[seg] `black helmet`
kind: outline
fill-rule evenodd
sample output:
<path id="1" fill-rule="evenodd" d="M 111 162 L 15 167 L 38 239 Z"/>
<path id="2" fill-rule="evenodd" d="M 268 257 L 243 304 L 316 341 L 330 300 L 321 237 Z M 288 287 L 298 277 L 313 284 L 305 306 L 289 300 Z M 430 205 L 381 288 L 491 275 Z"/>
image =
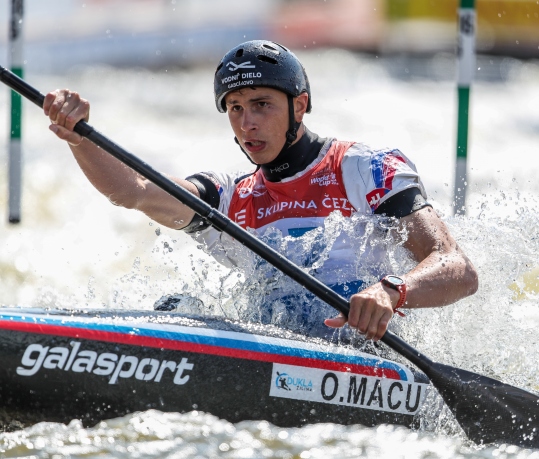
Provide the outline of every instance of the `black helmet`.
<path id="1" fill-rule="evenodd" d="M 309 81 L 302 65 L 294 54 L 282 45 L 270 41 L 260 40 L 253 40 L 241 44 L 229 51 L 223 58 L 217 68 L 214 81 L 214 92 L 217 109 L 222 113 L 226 113 L 226 107 L 224 99 L 227 93 L 245 87 L 251 87 L 262 86 L 277 89 L 293 97 L 297 97 L 305 91 L 309 96 L 307 112 L 311 112 L 311 98 Z"/>

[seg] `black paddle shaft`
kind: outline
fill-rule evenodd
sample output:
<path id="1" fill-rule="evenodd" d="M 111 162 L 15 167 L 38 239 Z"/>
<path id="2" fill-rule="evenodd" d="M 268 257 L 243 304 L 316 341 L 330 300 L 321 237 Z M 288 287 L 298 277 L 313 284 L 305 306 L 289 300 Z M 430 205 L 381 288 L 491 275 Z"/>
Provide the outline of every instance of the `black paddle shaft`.
<path id="1" fill-rule="evenodd" d="M 477 443 L 503 442 L 539 448 L 539 397 L 533 394 L 495 380 L 467 371 L 434 362 L 391 332 L 387 330 L 381 341 L 420 368 L 430 379 L 470 439 Z M 85 121 L 78 121 L 74 130 L 149 180 L 210 222 L 213 226 L 229 235 L 306 288 L 328 304 L 347 316 L 349 311 L 349 302 L 238 225 L 227 217 L 162 174 L 97 131 Z M 0 66 L 0 80 L 23 96 L 42 108 L 45 96 L 4 67 Z"/>

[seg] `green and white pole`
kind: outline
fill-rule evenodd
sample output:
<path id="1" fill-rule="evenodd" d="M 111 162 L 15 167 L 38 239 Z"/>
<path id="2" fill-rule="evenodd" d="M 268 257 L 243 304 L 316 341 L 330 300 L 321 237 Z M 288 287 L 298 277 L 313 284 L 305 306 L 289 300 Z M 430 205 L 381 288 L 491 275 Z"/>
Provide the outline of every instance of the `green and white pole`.
<path id="1" fill-rule="evenodd" d="M 455 179 L 454 196 L 454 214 L 465 214 L 466 210 L 467 168 L 468 135 L 469 117 L 470 87 L 474 77 L 476 60 L 475 49 L 476 14 L 474 0 L 461 0 L 458 15 L 459 30 L 458 49 L 458 112 Z"/>
<path id="2" fill-rule="evenodd" d="M 9 194 L 8 219 L 10 223 L 19 223 L 21 216 L 22 162 L 21 141 L 22 107 L 22 99 L 20 95 L 14 91 L 11 91 L 11 117 L 10 130 L 8 192 Z M 10 32 L 9 40 L 10 50 L 10 63 L 11 71 L 23 79 L 23 39 L 22 35 L 23 13 L 23 0 L 12 0 L 11 5 Z"/>

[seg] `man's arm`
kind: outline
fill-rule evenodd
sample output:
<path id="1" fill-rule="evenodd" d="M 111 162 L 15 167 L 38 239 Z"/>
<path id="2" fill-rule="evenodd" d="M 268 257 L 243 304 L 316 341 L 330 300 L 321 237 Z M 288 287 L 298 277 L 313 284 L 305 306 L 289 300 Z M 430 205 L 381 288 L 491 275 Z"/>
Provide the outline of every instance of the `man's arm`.
<path id="1" fill-rule="evenodd" d="M 478 285 L 477 274 L 472 264 L 456 243 L 446 226 L 431 207 L 425 207 L 401 219 L 399 223 L 407 228 L 408 236 L 405 246 L 419 263 L 416 267 L 406 274 L 393 273 L 403 278 L 407 285 L 407 295 L 406 308 L 436 307 L 450 304 L 476 292 Z M 369 339 L 379 340 L 386 330 L 400 296 L 398 292 L 378 282 L 351 297 L 348 323 L 352 328 L 356 328 Z M 346 321 L 342 316 L 326 320 L 326 325 L 333 327 L 341 327 Z"/>
<path id="2" fill-rule="evenodd" d="M 194 216 L 194 212 L 164 191 L 88 140 L 73 131 L 75 124 L 81 120 L 89 121 L 90 104 L 75 92 L 64 89 L 54 91 L 46 95 L 43 108 L 45 113 L 51 120 L 50 130 L 54 132 L 60 139 L 67 141 L 79 166 L 93 186 L 113 203 L 126 208 L 139 210 L 158 223 L 173 229 L 180 229 L 188 225 Z M 197 196 L 199 191 L 191 182 L 179 179 L 173 178 L 175 182 Z"/>
<path id="3" fill-rule="evenodd" d="M 476 270 L 467 256 L 463 253 L 446 226 L 431 207 L 427 207 L 402 219 L 401 224 L 405 225 L 408 232 L 408 237 L 405 246 L 413 255 L 419 264 L 403 277 L 407 284 L 407 295 L 406 308 L 415 308 L 444 306 L 455 302 L 476 292 L 478 287 L 478 278 Z"/>

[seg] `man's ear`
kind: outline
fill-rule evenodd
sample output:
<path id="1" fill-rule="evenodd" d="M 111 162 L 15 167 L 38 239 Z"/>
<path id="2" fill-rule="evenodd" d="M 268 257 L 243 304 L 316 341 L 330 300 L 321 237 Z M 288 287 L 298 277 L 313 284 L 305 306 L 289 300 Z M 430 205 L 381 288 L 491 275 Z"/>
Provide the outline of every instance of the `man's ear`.
<path id="1" fill-rule="evenodd" d="M 293 99 L 294 104 L 295 122 L 302 122 L 304 114 L 305 114 L 308 106 L 308 101 L 309 97 L 307 93 L 305 92 L 298 96 Z"/>

